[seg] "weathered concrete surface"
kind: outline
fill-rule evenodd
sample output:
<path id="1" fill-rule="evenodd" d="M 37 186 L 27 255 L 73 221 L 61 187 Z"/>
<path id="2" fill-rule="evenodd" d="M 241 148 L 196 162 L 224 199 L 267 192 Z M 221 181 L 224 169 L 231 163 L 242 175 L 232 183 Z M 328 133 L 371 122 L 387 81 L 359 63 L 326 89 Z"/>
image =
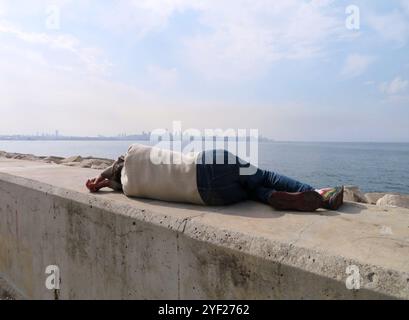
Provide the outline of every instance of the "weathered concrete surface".
<path id="1" fill-rule="evenodd" d="M 7 281 L 4 278 L 0 277 L 0 300 L 20 300 L 24 299 L 24 295 L 22 294 Z"/>
<path id="2" fill-rule="evenodd" d="M 65 299 L 147 299 L 151 298 L 188 299 L 204 298 L 277 299 L 318 299 L 409 298 L 409 210 L 398 208 L 381 208 L 369 205 L 348 203 L 338 212 L 321 211 L 316 213 L 279 212 L 263 205 L 251 202 L 220 208 L 212 208 L 127 198 L 119 193 L 105 192 L 95 195 L 88 194 L 83 185 L 85 179 L 96 174 L 95 170 L 52 165 L 20 160 L 0 159 L 0 276 L 5 275 L 10 283 L 27 298 L 48 299 L 60 298 Z M 45 268 L 49 265 L 59 265 L 61 275 L 61 290 L 54 292 L 45 288 Z M 361 290 L 348 290 L 345 285 L 347 277 L 346 268 L 352 264 L 359 268 L 361 279 Z"/>

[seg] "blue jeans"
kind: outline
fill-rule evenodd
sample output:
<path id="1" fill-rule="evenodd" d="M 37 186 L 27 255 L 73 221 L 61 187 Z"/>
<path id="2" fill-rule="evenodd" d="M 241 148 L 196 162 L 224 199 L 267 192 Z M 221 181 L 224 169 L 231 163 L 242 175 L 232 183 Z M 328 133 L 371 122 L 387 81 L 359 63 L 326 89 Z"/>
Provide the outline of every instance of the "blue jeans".
<path id="1" fill-rule="evenodd" d="M 198 190 L 202 199 L 206 205 L 224 205 L 231 204 L 250 199 L 266 203 L 274 191 L 299 192 L 314 190 L 312 186 L 300 182 L 285 176 L 269 171 L 256 168 L 256 173 L 252 175 L 240 175 L 240 168 L 247 167 L 251 164 L 246 163 L 238 157 L 225 150 L 209 150 L 202 152 L 199 156 L 199 162 L 197 165 L 197 182 Z"/>

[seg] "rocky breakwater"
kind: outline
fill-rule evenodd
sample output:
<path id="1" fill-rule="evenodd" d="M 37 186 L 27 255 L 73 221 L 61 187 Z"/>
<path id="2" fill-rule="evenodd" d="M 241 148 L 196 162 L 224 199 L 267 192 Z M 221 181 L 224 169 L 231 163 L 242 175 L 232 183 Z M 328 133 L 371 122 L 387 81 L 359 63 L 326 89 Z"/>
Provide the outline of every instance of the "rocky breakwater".
<path id="1" fill-rule="evenodd" d="M 37 156 L 30 154 L 11 153 L 0 151 L 0 157 L 12 159 L 16 159 L 34 161 L 38 161 L 47 163 L 56 164 L 75 167 L 89 168 L 99 170 L 105 169 L 111 165 L 115 160 L 100 158 L 75 156 L 67 157 L 67 158 L 55 156 Z"/>
<path id="2" fill-rule="evenodd" d="M 346 186 L 344 193 L 344 200 L 346 201 L 362 203 L 370 204 L 382 207 L 398 207 L 409 208 L 409 195 L 405 194 L 382 192 L 363 193 L 357 186 Z"/>

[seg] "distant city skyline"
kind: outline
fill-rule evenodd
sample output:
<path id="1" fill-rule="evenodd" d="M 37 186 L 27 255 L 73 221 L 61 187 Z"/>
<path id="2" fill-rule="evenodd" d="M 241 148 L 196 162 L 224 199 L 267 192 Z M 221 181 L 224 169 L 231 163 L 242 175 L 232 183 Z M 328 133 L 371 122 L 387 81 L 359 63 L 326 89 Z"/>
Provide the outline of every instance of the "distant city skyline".
<path id="1" fill-rule="evenodd" d="M 283 141 L 384 141 L 409 142 L 409 0 L 374 1 L 370 0 L 343 1 L 323 0 L 196 0 L 127 0 L 116 2 L 65 0 L 47 1 L 0 0 L 0 135 L 30 134 L 42 132 L 59 135 L 112 136 L 120 132 L 140 132 L 169 127 L 173 121 L 182 121 L 185 128 L 235 128 L 258 129 L 261 135 Z"/>
<path id="2" fill-rule="evenodd" d="M 131 134 L 121 133 L 112 136 L 99 134 L 95 135 L 86 136 L 76 135 L 60 135 L 58 129 L 53 134 L 47 133 L 25 134 L 4 135 L 0 135 L 0 140 L 11 140 L 9 141 L 18 140 L 84 140 L 146 140 L 150 140 L 155 137 L 162 136 L 149 131 L 147 132 L 135 133 Z M 184 140 L 193 137 L 186 133 L 183 134 L 179 137 L 175 137 L 171 131 L 167 131 L 169 132 L 169 139 L 174 140 L 180 139 Z M 260 142 L 271 142 L 275 140 L 261 135 L 257 137 Z M 218 138 L 226 138 L 230 136 L 214 134 L 216 135 L 204 135 L 201 137 Z M 249 138 L 249 136 L 245 136 L 241 138 Z"/>

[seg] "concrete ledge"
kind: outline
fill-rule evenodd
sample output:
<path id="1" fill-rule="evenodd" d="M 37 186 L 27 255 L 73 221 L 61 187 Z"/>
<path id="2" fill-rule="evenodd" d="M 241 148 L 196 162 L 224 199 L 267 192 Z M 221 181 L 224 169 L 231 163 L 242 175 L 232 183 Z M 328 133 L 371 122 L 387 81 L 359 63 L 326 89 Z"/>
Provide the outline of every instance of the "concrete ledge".
<path id="1" fill-rule="evenodd" d="M 66 167 L 19 160 L 0 159 L 0 273 L 27 299 L 196 299 L 200 298 L 217 299 L 350 299 L 409 298 L 409 210 L 395 208 L 381 209 L 375 206 L 348 203 L 338 212 L 299 213 L 275 211 L 264 205 L 248 202 L 233 206 L 212 208 L 127 198 L 119 193 L 105 192 L 95 195 L 88 194 L 83 185 L 85 179 L 96 174 L 95 170 Z M 47 265 L 59 265 L 61 281 L 61 290 L 50 291 L 45 286 Z M 357 266 L 360 273 L 360 290 L 347 290 L 345 283 L 348 276 L 345 269 L 351 265 Z"/>

